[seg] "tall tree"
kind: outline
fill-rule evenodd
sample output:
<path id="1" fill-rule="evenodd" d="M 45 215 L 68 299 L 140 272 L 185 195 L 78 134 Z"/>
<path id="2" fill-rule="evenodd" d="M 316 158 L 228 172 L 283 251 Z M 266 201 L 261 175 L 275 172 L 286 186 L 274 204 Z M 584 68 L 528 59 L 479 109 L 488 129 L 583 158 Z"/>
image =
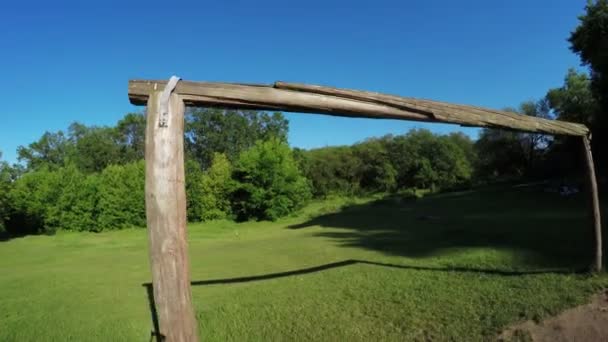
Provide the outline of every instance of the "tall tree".
<path id="1" fill-rule="evenodd" d="M 518 135 L 522 147 L 525 163 L 525 171 L 527 175 L 531 176 L 535 171 L 548 146 L 552 139 L 549 135 L 532 133 L 519 133 Z M 520 105 L 519 112 L 523 115 L 547 119 L 552 119 L 549 103 L 545 98 L 537 101 L 525 101 Z"/>
<path id="2" fill-rule="evenodd" d="M 132 162 L 144 159 L 145 132 L 146 124 L 146 119 L 144 113 L 129 113 L 117 123 L 116 129 L 117 135 L 117 140 L 121 150 L 122 158 L 122 162 Z"/>
<path id="3" fill-rule="evenodd" d="M 256 219 L 261 220 L 275 220 L 291 213 L 303 205 L 310 198 L 310 190 L 308 182 L 301 174 L 293 157 L 291 149 L 286 143 L 275 138 L 265 141 L 259 141 L 251 148 L 241 153 L 235 165 L 233 174 L 234 184 L 232 195 L 232 203 L 233 211 L 238 220 Z"/>
<path id="4" fill-rule="evenodd" d="M 583 72 L 578 72 L 574 69 L 569 69 L 564 79 L 564 83 L 561 87 L 550 89 L 547 93 L 546 98 L 547 102 L 557 119 L 567 121 L 577 122 L 590 126 L 594 126 L 595 120 L 599 109 L 599 105 L 591 90 L 591 81 L 588 75 Z"/>
<path id="5" fill-rule="evenodd" d="M 244 111 L 213 109 L 197 109 L 188 111 L 186 119 L 186 145 L 188 155 L 198 161 L 205 170 L 210 166 L 214 153 L 224 153 L 231 162 L 235 161 L 241 152 L 253 146 L 257 140 L 267 140 L 273 138 L 286 142 L 288 127 L 288 122 L 281 113 L 270 114 L 265 112 L 242 110 Z"/>
<path id="6" fill-rule="evenodd" d="M 571 44 L 571 50 L 579 55 L 583 64 L 588 65 L 591 70 L 592 83 L 594 92 L 603 104 L 604 109 L 608 109 L 608 0 L 588 0 L 586 7 L 586 13 L 579 17 L 580 22 L 578 26 L 571 34 L 569 41 Z"/>
<path id="7" fill-rule="evenodd" d="M 231 177 L 232 173 L 232 167 L 226 156 L 217 152 L 213 157 L 212 164 L 206 171 L 201 178 L 201 195 L 198 200 L 197 204 L 200 208 L 201 215 L 200 219 L 203 221 L 218 219 L 225 219 L 229 217 L 231 212 L 230 199 L 230 194 L 232 187 Z"/>
<path id="8" fill-rule="evenodd" d="M 543 134 L 527 133 L 494 129 L 483 129 L 478 140 L 475 144 L 477 155 L 476 173 L 478 177 L 489 179 L 496 178 L 507 178 L 524 176 L 529 177 L 535 176 L 542 165 L 547 150 L 554 138 Z M 548 119 L 552 119 L 549 103 L 545 98 L 537 101 L 532 100 L 521 103 L 518 108 L 507 108 L 504 110 L 524 115 Z"/>
<path id="9" fill-rule="evenodd" d="M 51 170 L 47 167 L 42 167 L 41 169 L 25 173 L 16 181 L 9 194 L 9 198 L 14 212 L 10 215 L 10 232 L 19 234 L 51 232 L 57 228 L 49 218 L 53 213 L 53 208 L 63 191 L 63 176 L 56 170 Z"/>
<path id="10" fill-rule="evenodd" d="M 601 141 L 602 133 L 598 130 L 597 119 L 600 106 L 593 94 L 591 87 L 591 80 L 587 74 L 570 69 L 567 74 L 561 87 L 550 89 L 545 98 L 555 117 L 560 120 L 583 123 L 592 129 L 594 150 L 598 166 L 606 166 L 605 154 L 596 142 Z M 557 136 L 552 140 L 549 151 L 547 171 L 556 172 L 561 176 L 574 174 L 579 171 L 581 148 L 580 139 L 569 137 Z"/>
<path id="11" fill-rule="evenodd" d="M 360 178 L 361 173 L 359 171 L 361 162 L 355 155 L 353 149 L 349 146 L 333 146 L 306 151 L 298 150 L 294 155 L 299 161 L 300 167 L 303 173 L 311 182 L 313 193 L 316 197 L 325 197 L 333 193 L 348 194 L 353 194 L 359 191 L 360 187 Z"/>
<path id="12" fill-rule="evenodd" d="M 27 147 L 19 146 L 17 150 L 18 156 L 18 160 L 26 163 L 28 169 L 36 170 L 43 167 L 47 167 L 55 169 L 65 165 L 70 151 L 70 144 L 64 133 L 61 130 L 55 133 L 45 132 L 39 140 L 28 145 Z"/>
<path id="13" fill-rule="evenodd" d="M 117 134 L 115 128 L 111 127 L 88 127 L 75 123 L 70 126 L 70 140 L 75 145 L 69 150 L 73 152 L 70 155 L 70 161 L 74 163 L 84 172 L 100 172 L 110 165 L 124 163 L 124 159 L 122 156 Z"/>
<path id="14" fill-rule="evenodd" d="M 146 225 L 144 184 L 145 182 L 145 167 L 143 161 L 121 165 L 112 165 L 103 170 L 99 178 L 97 194 L 99 198 L 97 206 L 98 213 L 97 220 L 98 230 L 104 230 L 120 229 L 127 227 L 143 227 Z"/>
<path id="15" fill-rule="evenodd" d="M 526 170 L 525 155 L 517 132 L 495 129 L 483 129 L 475 145 L 478 157 L 477 163 L 475 170 L 477 178 L 488 179 L 494 179 L 516 177 L 522 176 Z"/>
<path id="16" fill-rule="evenodd" d="M 10 208 L 9 192 L 12 186 L 11 173 L 10 167 L 7 162 L 1 160 L 2 156 L 2 152 L 0 150 L 0 233 L 6 231 L 6 223 L 9 218 Z"/>
<path id="17" fill-rule="evenodd" d="M 386 139 L 369 139 L 363 143 L 353 146 L 354 155 L 360 162 L 358 170 L 360 185 L 361 188 L 374 192 L 378 191 L 385 192 L 395 190 L 397 173 L 390 160 L 386 146 Z"/>
<path id="18" fill-rule="evenodd" d="M 593 135 L 592 143 L 594 148 L 598 166 L 602 169 L 608 168 L 608 155 L 603 148 L 608 142 L 608 0 L 588 0 L 585 14 L 579 17 L 580 22 L 578 26 L 570 35 L 571 50 L 578 54 L 583 64 L 590 68 L 591 78 L 591 90 L 599 105 L 597 110 L 589 109 L 592 113 L 592 119 L 590 125 Z"/>

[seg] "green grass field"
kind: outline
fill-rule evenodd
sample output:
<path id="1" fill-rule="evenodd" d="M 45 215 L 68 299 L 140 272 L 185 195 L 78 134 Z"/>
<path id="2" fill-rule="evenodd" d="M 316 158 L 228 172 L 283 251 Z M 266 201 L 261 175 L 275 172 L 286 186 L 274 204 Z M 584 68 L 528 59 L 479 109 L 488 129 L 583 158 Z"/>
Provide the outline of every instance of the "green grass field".
<path id="1" fill-rule="evenodd" d="M 496 188 L 490 190 L 429 196 L 419 200 L 388 199 L 373 201 L 336 199 L 313 203 L 297 216 L 275 222 L 246 223 L 218 222 L 189 225 L 189 249 L 192 267 L 193 293 L 202 339 L 216 341 L 257 341 L 296 340 L 331 341 L 412 340 L 490 340 L 505 326 L 520 320 L 542 318 L 586 301 L 591 294 L 608 285 L 608 275 L 592 276 L 575 272 L 587 267 L 591 259 L 592 233 L 586 217 L 585 195 L 564 198 L 532 188 Z M 31 236 L 0 242 L 0 341 L 148 341 L 153 327 L 146 289 L 142 284 L 150 281 L 145 229 L 100 233 L 60 233 L 55 236 Z"/>

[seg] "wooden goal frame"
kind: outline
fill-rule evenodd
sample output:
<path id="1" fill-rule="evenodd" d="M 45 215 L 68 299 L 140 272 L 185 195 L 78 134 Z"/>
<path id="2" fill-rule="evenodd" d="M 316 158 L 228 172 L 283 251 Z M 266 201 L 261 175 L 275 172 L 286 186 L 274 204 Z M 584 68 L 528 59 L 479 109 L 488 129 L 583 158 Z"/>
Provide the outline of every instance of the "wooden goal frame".
<path id="1" fill-rule="evenodd" d="M 175 76 L 168 81 L 130 80 L 128 93 L 131 103 L 137 105 L 147 105 L 147 117 L 145 150 L 146 172 L 145 190 L 147 223 L 149 234 L 149 252 L 153 281 L 154 300 L 157 308 L 161 336 L 167 341 L 198 341 L 197 324 L 194 309 L 192 305 L 186 235 L 186 203 L 184 161 L 184 120 L 185 106 L 219 107 L 323 114 L 352 117 L 407 120 L 456 124 L 467 126 L 499 128 L 534 133 L 575 136 L 581 139 L 589 183 L 594 236 L 594 259 L 592 265 L 594 271 L 602 271 L 602 235 L 598 189 L 590 143 L 590 131 L 585 125 L 557 120 L 550 120 L 485 108 L 383 94 L 379 93 L 303 84 L 280 82 L 268 85 L 181 81 Z"/>

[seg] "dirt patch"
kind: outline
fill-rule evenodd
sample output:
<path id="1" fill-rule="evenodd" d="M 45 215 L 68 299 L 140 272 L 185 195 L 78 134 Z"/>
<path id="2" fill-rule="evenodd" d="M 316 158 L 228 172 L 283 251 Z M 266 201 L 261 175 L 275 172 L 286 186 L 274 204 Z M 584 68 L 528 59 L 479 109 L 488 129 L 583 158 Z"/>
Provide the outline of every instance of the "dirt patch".
<path id="1" fill-rule="evenodd" d="M 575 342 L 583 342 L 608 341 L 608 289 L 600 294 L 593 297 L 590 303 L 567 310 L 556 316 L 539 323 L 528 321 L 511 326 L 499 335 L 498 341 L 545 341 L 558 342 L 562 341 Z"/>

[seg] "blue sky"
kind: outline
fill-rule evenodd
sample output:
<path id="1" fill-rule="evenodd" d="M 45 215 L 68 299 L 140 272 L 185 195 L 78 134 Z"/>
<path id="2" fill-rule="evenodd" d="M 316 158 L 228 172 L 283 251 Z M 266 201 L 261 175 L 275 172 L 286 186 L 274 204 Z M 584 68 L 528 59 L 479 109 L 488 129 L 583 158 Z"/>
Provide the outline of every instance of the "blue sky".
<path id="1" fill-rule="evenodd" d="M 112 125 L 127 112 L 144 110 L 128 104 L 127 83 L 129 79 L 165 79 L 174 74 L 189 80 L 199 80 L 268 83 L 281 80 L 369 90 L 498 108 L 514 106 L 525 100 L 542 97 L 549 88 L 560 86 L 568 67 L 579 67 L 579 60 L 568 48 L 567 38 L 584 8 L 585 0 L 441 1 L 437 0 L 381 1 L 266 1 L 128 2 L 104 2 L 93 6 L 87 2 L 3 2 L 0 6 L 0 69 L 3 79 L 0 83 L 0 149 L 5 160 L 16 162 L 16 147 L 36 141 L 45 131 L 64 129 L 73 121 L 94 125 Z M 289 142 L 294 146 L 307 148 L 356 142 L 371 136 L 403 133 L 412 128 L 425 127 L 437 132 L 463 131 L 475 138 L 478 130 L 449 125 L 426 124 L 387 120 L 351 119 L 305 114 L 287 114 L 290 124 Z"/>

